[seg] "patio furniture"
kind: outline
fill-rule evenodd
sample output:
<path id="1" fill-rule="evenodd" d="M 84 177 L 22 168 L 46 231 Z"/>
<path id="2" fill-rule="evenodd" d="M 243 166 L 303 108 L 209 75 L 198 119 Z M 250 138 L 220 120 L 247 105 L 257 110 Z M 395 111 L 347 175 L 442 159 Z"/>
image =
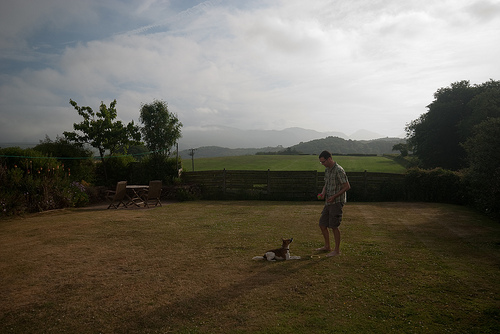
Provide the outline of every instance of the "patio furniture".
<path id="1" fill-rule="evenodd" d="M 142 197 L 143 198 L 145 207 L 149 207 L 150 205 L 154 206 L 158 206 L 156 205 L 162 206 L 160 199 L 162 188 L 162 181 L 160 180 L 156 180 L 154 181 L 150 181 L 149 183 L 149 187 L 147 191 Z"/>
<path id="2" fill-rule="evenodd" d="M 116 189 L 117 190 L 113 191 L 108 190 L 106 194 L 107 199 L 111 201 L 107 209 L 113 208 L 118 209 L 119 206 L 123 204 L 123 205 L 126 209 L 127 205 L 124 201 L 126 194 L 127 181 L 119 181 L 117 184 Z"/>
<path id="3" fill-rule="evenodd" d="M 127 196 L 129 200 L 127 204 L 128 205 L 133 205 L 139 207 L 144 203 L 143 195 L 146 193 L 149 187 L 148 185 L 127 185 L 126 188 L 128 192 Z"/>

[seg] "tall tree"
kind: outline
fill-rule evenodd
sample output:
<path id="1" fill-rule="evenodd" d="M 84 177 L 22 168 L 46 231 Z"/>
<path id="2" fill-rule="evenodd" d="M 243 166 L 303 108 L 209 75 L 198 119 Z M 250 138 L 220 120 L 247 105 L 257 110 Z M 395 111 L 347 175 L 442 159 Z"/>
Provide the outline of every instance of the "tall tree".
<path id="1" fill-rule="evenodd" d="M 169 112 L 167 102 L 159 100 L 155 100 L 149 104 L 143 104 L 140 111 L 140 117 L 139 119 L 142 123 L 141 132 L 148 148 L 154 154 L 159 154 L 167 156 L 170 154 L 170 151 L 173 146 L 181 136 L 181 130 L 182 124 L 174 113 Z"/>
<path id="2" fill-rule="evenodd" d="M 141 107 L 139 120 L 144 125 L 140 128 L 147 147 L 152 153 L 144 162 L 147 166 L 149 176 L 154 179 L 168 180 L 177 175 L 178 163 L 169 158 L 170 153 L 173 146 L 181 136 L 181 130 L 182 124 L 174 113 L 169 112 L 167 102 L 159 100 L 155 100 L 149 104 L 143 104 Z"/>
<path id="3" fill-rule="evenodd" d="M 474 127 L 473 135 L 463 145 L 468 155 L 468 159 L 469 165 L 466 174 L 470 189 L 471 197 L 477 207 L 484 211 L 500 217 L 500 135 L 500 117 L 489 118 L 478 125 Z M 498 107 L 500 111 L 500 103 Z"/>
<path id="4" fill-rule="evenodd" d="M 64 132 L 64 136 L 71 142 L 82 144 L 86 143 L 97 149 L 104 167 L 106 181 L 107 178 L 105 154 L 113 155 L 120 147 L 126 147 L 131 144 L 138 144 L 141 138 L 139 128 L 135 126 L 133 121 L 129 122 L 126 126 L 119 120 L 117 120 L 116 100 L 110 103 L 108 108 L 102 101 L 98 112 L 94 112 L 89 106 L 81 107 L 74 101 L 70 99 L 70 103 L 83 119 L 81 123 L 73 123 L 74 132 Z"/>
<path id="5" fill-rule="evenodd" d="M 491 80 L 483 84 L 471 86 L 468 80 L 453 83 L 448 87 L 438 89 L 434 96 L 434 101 L 427 106 L 428 112 L 422 115 L 418 119 L 411 122 L 406 128 L 409 147 L 420 160 L 424 168 L 440 167 L 455 170 L 465 167 L 467 162 L 467 156 L 462 144 L 470 136 L 473 126 L 478 124 L 487 117 L 491 117 L 494 111 L 484 111 L 488 105 L 487 101 L 493 96 L 499 97 L 497 92 L 500 82 Z"/>
<path id="6" fill-rule="evenodd" d="M 491 80 L 481 85 L 477 95 L 469 102 L 470 112 L 466 114 L 458 124 L 458 130 L 461 137 L 461 141 L 464 141 L 472 135 L 475 127 L 487 119 L 500 117 L 500 81 L 495 81 Z"/>

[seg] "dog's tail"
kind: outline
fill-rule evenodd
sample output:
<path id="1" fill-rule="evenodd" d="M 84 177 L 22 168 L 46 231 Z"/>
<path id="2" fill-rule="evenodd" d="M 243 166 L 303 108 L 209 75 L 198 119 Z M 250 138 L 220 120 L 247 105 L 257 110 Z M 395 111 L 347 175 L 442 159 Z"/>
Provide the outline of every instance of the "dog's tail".
<path id="1" fill-rule="evenodd" d="M 256 256 L 251 259 L 253 260 L 262 260 L 266 259 L 262 256 Z"/>

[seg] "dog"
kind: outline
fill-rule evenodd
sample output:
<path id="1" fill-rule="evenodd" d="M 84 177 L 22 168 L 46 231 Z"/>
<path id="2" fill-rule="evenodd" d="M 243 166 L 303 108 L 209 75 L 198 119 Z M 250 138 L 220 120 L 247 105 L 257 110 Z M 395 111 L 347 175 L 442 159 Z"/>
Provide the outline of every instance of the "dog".
<path id="1" fill-rule="evenodd" d="M 292 241 L 293 241 L 293 237 L 289 239 L 282 239 L 282 247 L 277 249 L 267 251 L 263 256 L 257 256 L 253 257 L 253 260 L 266 260 L 270 261 L 283 260 L 290 260 L 299 259 L 302 257 L 298 256 L 292 256 L 290 255 L 289 246 Z"/>

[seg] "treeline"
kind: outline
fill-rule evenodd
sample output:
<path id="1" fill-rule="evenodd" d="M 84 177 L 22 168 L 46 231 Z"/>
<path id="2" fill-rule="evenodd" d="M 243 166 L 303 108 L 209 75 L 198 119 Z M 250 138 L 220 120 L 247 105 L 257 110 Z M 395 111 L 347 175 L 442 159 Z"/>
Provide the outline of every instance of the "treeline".
<path id="1" fill-rule="evenodd" d="M 291 148 L 281 150 L 272 152 L 273 151 L 265 151 L 257 152 L 256 155 L 299 155 L 304 154 L 300 152 Z"/>
<path id="2" fill-rule="evenodd" d="M 426 169 L 441 168 L 459 172 L 462 177 L 462 182 L 474 206 L 482 211 L 498 217 L 500 213 L 500 81 L 491 80 L 482 84 L 472 85 L 467 81 L 454 82 L 448 87 L 438 89 L 434 96 L 434 100 L 427 106 L 428 112 L 422 115 L 408 125 L 406 130 L 408 139 L 407 148 L 418 160 L 419 167 Z"/>
<path id="3" fill-rule="evenodd" d="M 403 139 L 399 138 L 384 138 L 366 141 L 347 140 L 337 137 L 326 137 L 328 138 L 314 140 L 304 143 L 302 142 L 296 145 L 290 147 L 290 150 L 302 153 L 303 154 L 318 154 L 327 148 L 330 152 L 341 155 L 347 154 L 352 155 L 356 154 L 367 155 L 376 155 L 389 154 L 393 153 L 393 146 L 402 143 L 407 142 Z"/>

